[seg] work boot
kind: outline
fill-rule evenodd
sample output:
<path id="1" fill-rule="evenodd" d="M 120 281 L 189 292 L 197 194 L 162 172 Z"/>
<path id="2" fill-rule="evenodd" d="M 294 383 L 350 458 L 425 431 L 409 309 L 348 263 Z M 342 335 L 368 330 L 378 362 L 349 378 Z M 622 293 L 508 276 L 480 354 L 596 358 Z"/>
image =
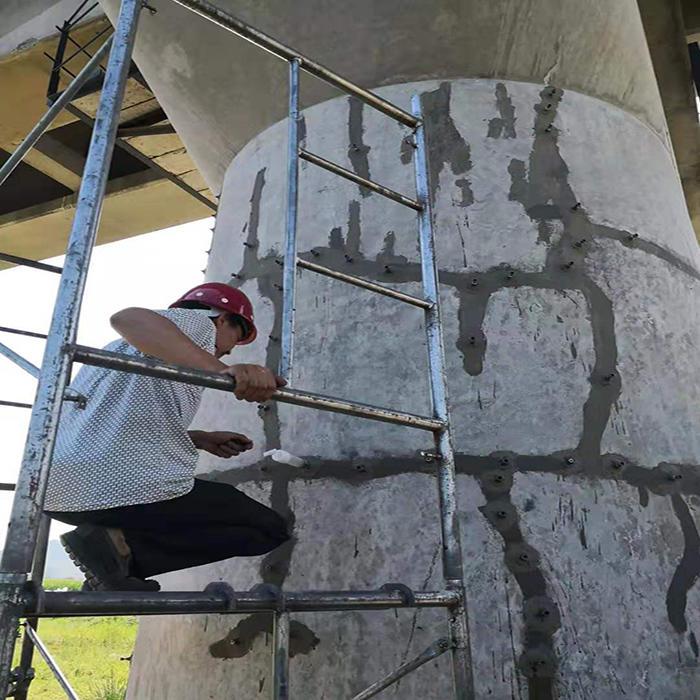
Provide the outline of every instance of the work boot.
<path id="1" fill-rule="evenodd" d="M 128 590 L 157 591 L 161 589 L 157 582 L 145 580 L 130 576 L 131 552 L 121 530 L 90 525 L 81 525 L 75 530 L 60 536 L 60 541 L 73 562 L 85 574 L 86 580 L 82 590 L 104 591 L 109 590 Z"/>

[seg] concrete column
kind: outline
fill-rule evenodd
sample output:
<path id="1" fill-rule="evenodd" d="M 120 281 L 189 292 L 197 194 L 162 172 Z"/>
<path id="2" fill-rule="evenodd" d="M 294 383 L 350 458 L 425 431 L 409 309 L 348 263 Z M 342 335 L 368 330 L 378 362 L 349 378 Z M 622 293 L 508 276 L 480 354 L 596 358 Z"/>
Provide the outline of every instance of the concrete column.
<path id="1" fill-rule="evenodd" d="M 428 134 L 457 465 L 477 698 L 696 698 L 698 678 L 700 538 L 697 530 L 700 384 L 696 349 L 700 343 L 700 260 L 648 58 L 598 65 L 649 98 L 640 109 L 625 94 L 573 89 L 586 68 L 583 49 L 564 79 L 534 60 L 530 78 L 476 77 L 479 58 L 466 56 L 461 78 L 412 76 L 380 88 L 379 93 L 406 108 L 413 93 L 422 94 Z M 208 392 L 195 427 L 242 430 L 254 438 L 257 447 L 234 467 L 222 459 L 203 458 L 200 469 L 207 478 L 233 484 L 277 509 L 294 523 L 294 540 L 260 560 L 234 560 L 162 577 L 168 588 L 193 589 L 219 579 L 243 590 L 262 580 L 290 589 L 367 588 L 398 580 L 418 590 L 441 587 L 440 548 L 434 468 L 418 455 L 430 442 L 416 431 L 280 405 L 259 413 L 224 394 Z M 426 359 L 420 312 L 304 271 L 298 286 L 295 387 L 418 412 L 428 411 Z M 279 265 L 284 218 L 286 124 L 280 121 L 248 141 L 227 167 L 207 277 L 240 285 L 255 301 L 261 341 L 237 354 L 237 361 L 278 362 L 281 300 Z M 139 700 L 265 696 L 270 690 L 271 620 L 266 616 L 151 619 L 141 624 L 128 697 Z M 414 213 L 306 164 L 300 182 L 300 253 L 304 257 L 414 293 L 420 289 Z M 293 698 L 347 698 L 426 647 L 446 630 L 440 612 L 294 614 L 291 629 Z M 306 148 L 409 195 L 414 191 L 408 132 L 353 100 L 341 96 L 305 109 L 303 124 Z M 580 25 L 557 15 L 560 56 L 588 46 L 588 67 L 596 63 L 595 47 L 617 45 L 600 27 L 645 44 L 635 2 L 599 2 Z M 396 698 L 449 698 L 449 659 L 441 657 L 384 694 Z M 498 34 L 514 12 L 527 27 L 557 12 L 544 2 L 496 3 L 480 17 L 481 3 L 471 2 L 472 18 Z M 548 49 L 513 27 L 513 43 L 539 55 Z M 157 92 L 159 70 L 142 45 L 142 69 Z M 301 468 L 264 455 L 270 449 L 283 449 L 305 462 Z M 405 36 L 390 34 L 403 47 L 422 38 L 416 27 Z"/>

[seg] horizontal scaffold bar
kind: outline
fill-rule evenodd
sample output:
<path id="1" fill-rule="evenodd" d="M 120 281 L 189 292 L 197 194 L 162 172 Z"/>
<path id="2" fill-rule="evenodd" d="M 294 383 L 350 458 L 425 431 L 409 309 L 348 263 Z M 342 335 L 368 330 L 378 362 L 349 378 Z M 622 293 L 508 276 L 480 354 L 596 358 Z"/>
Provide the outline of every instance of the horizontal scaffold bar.
<path id="1" fill-rule="evenodd" d="M 315 154 L 300 148 L 299 157 L 337 175 L 369 189 L 385 197 L 417 211 L 422 211 L 422 206 L 419 202 L 393 190 L 368 179 L 362 177 L 353 172 Z"/>
<path id="2" fill-rule="evenodd" d="M 459 603 L 459 594 L 454 591 L 416 592 L 408 597 L 398 589 L 371 591 L 318 591 L 284 592 L 283 597 L 270 591 L 227 592 L 218 589 L 210 592 L 139 592 L 125 591 L 103 592 L 78 591 L 60 592 L 45 591 L 38 597 L 30 593 L 25 606 L 24 615 L 36 617 L 52 617 L 179 614 L 242 613 L 277 611 L 281 607 L 290 612 L 361 610 L 376 610 L 400 608 L 449 607 Z"/>
<path id="3" fill-rule="evenodd" d="M 30 259 L 6 253 L 0 252 L 0 260 L 12 263 L 19 265 L 60 274 L 62 273 L 62 268 L 55 266 L 43 263 Z"/>
<path id="4" fill-rule="evenodd" d="M 73 345 L 66 348 L 72 355 L 74 361 L 96 366 L 171 380 L 230 392 L 235 389 L 235 380 L 229 375 L 208 372 L 174 365 L 154 359 L 129 356 L 98 349 L 77 345 Z M 333 412 L 435 432 L 443 430 L 446 424 L 433 418 L 390 410 L 365 404 L 350 402 L 342 399 L 288 389 L 279 389 L 272 398 L 278 402 Z"/>
<path id="5" fill-rule="evenodd" d="M 2 400 L 0 400 L 0 406 L 4 406 L 20 408 L 25 408 L 30 409 L 34 406 L 31 404 Z"/>
<path id="6" fill-rule="evenodd" d="M 0 332 L 22 335 L 36 338 L 45 339 L 47 338 L 47 335 L 30 331 L 27 331 L 11 327 L 0 326 Z"/>
<path id="7" fill-rule="evenodd" d="M 432 308 L 432 303 L 424 299 L 410 295 L 374 282 L 355 276 L 349 275 L 315 263 L 299 258 L 297 262 L 298 267 L 362 288 L 397 300 L 420 308 L 427 309 Z"/>
<path id="8" fill-rule="evenodd" d="M 203 0 L 172 0 L 177 4 L 195 13 L 280 58 L 289 61 L 297 59 L 302 70 L 353 96 L 404 125 L 414 128 L 419 124 L 419 119 L 368 90 L 358 86 L 327 68 L 244 22 L 212 4 Z"/>

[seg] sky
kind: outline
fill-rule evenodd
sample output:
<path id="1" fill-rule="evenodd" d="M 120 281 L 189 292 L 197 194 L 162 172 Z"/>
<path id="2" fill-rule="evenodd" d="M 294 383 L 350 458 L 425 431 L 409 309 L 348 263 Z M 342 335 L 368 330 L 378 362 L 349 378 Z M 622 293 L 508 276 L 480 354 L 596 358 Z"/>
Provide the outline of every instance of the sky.
<path id="1" fill-rule="evenodd" d="M 96 247 L 92 256 L 78 331 L 78 343 L 101 348 L 117 336 L 109 324 L 109 317 L 121 308 L 139 306 L 155 309 L 165 308 L 183 292 L 201 282 L 211 241 L 212 218 Z M 0 271 L 0 325 L 42 333 L 48 330 L 60 275 L 24 267 Z M 0 406 L 0 443 L 2 447 L 0 465 L 0 482 L 15 482 L 21 462 L 30 413 L 28 409 Z M 0 399 L 32 404 L 37 380 L 0 354 Z M 44 340 L 0 332 L 0 341 L 36 365 L 41 366 Z M 12 499 L 12 492 L 0 492 L 0 550 L 4 544 Z M 54 538 L 71 527 L 54 522 L 50 536 Z M 63 256 L 45 260 L 51 264 L 62 266 Z"/>

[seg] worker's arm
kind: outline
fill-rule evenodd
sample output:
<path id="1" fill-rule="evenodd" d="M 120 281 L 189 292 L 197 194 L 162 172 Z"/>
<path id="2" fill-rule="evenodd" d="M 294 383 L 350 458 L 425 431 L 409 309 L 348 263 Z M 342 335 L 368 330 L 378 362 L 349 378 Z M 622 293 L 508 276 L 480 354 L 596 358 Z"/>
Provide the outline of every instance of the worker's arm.
<path id="1" fill-rule="evenodd" d="M 169 363 L 206 371 L 225 373 L 234 377 L 236 384 L 234 392 L 237 399 L 253 402 L 264 402 L 270 399 L 277 389 L 285 384 L 284 380 L 277 377 L 269 370 L 261 366 L 248 364 L 226 365 L 195 343 L 171 321 L 157 313 L 144 308 L 130 307 L 115 313 L 110 319 L 111 326 L 129 343 L 143 353 Z"/>
<path id="2" fill-rule="evenodd" d="M 113 328 L 129 343 L 143 353 L 170 363 L 207 371 L 218 372 L 225 371 L 229 367 L 197 345 L 170 320 L 148 309 L 132 307 L 121 310 L 110 317 L 110 322 Z"/>

